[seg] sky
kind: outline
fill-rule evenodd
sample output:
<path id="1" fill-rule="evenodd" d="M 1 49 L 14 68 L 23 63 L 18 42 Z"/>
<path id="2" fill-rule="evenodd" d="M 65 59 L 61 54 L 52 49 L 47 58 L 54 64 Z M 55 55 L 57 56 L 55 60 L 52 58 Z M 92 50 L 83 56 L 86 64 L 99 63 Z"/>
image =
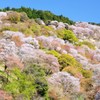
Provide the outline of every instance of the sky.
<path id="1" fill-rule="evenodd" d="M 74 22 L 78 21 L 91 22 L 100 23 L 100 0 L 0 0 L 0 8 L 2 9 L 6 7 L 15 8 L 20 8 L 22 6 L 27 8 L 30 7 L 32 9 L 41 10 L 46 11 L 46 10 L 50 11 L 54 14 L 59 15 L 63 15 L 64 17 L 68 17 L 69 19 L 74 21 Z"/>

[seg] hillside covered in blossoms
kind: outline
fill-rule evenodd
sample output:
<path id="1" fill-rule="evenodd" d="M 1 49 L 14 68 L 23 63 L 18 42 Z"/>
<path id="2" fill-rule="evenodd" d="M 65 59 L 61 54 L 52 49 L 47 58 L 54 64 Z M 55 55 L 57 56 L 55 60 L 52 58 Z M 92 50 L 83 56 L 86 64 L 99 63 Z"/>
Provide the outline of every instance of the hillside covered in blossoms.
<path id="1" fill-rule="evenodd" d="M 73 25 L 55 20 L 44 20 L 44 21 L 39 18 L 34 18 L 36 19 L 29 18 L 25 12 L 8 11 L 2 12 L 1 10 L 0 15 L 0 100 L 98 100 L 100 97 L 100 26 L 90 24 L 86 22 L 75 22 Z"/>

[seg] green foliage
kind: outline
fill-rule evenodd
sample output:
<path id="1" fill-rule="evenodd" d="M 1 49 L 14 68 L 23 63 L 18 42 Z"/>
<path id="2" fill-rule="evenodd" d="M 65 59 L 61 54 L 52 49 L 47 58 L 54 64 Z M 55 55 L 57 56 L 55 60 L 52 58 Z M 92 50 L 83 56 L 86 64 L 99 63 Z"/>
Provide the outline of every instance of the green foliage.
<path id="1" fill-rule="evenodd" d="M 40 47 L 39 45 L 39 49 L 42 49 L 43 47 L 43 43 L 39 41 L 38 40 Z"/>
<path id="2" fill-rule="evenodd" d="M 6 77 L 7 77 L 7 74 L 0 70 L 0 75 L 2 75 Z"/>
<path id="3" fill-rule="evenodd" d="M 54 50 L 52 50 L 49 52 L 48 53 L 53 55 L 58 58 L 61 56 Z"/>
<path id="4" fill-rule="evenodd" d="M 50 51 L 46 49 L 40 49 L 46 52 L 47 53 L 51 52 Z"/>
<path id="5" fill-rule="evenodd" d="M 22 72 L 16 67 L 15 67 L 12 73 L 14 73 L 12 74 L 16 76 L 16 78 L 13 78 L 12 81 L 7 84 L 5 84 L 3 88 L 5 91 L 9 91 L 12 95 L 14 98 L 18 95 L 23 95 L 25 98 L 30 99 L 32 95 L 33 96 L 35 94 L 36 90 L 36 86 L 34 82 L 34 80 L 31 76 L 24 73 L 20 73 Z"/>
<path id="6" fill-rule="evenodd" d="M 70 55 L 66 54 L 62 54 L 58 59 L 59 63 L 60 64 L 62 68 L 60 69 L 62 69 L 66 66 L 75 66 L 76 62 L 75 58 L 74 58 Z"/>
<path id="7" fill-rule="evenodd" d="M 48 98 L 48 90 L 49 86 L 48 88 L 48 83 L 44 76 L 45 74 L 43 70 L 43 69 L 38 67 L 34 64 L 35 65 L 30 65 L 29 67 L 24 69 L 24 73 L 26 73 L 26 74 L 31 76 L 35 81 L 37 93 L 46 99 Z"/>
<path id="8" fill-rule="evenodd" d="M 3 31 L 7 30 L 17 32 L 18 31 L 26 34 L 27 35 L 32 35 L 34 33 L 31 31 L 32 30 L 28 28 L 22 24 L 18 24 L 18 28 L 17 26 L 5 26 L 0 29 Z"/>
<path id="9" fill-rule="evenodd" d="M 44 26 L 46 25 L 41 25 L 41 27 L 47 30 L 53 31 L 54 29 L 52 27 Z"/>
<path id="10" fill-rule="evenodd" d="M 93 75 L 93 73 L 89 70 L 84 70 L 82 73 L 85 78 L 91 78 Z"/>
<path id="11" fill-rule="evenodd" d="M 23 22 L 27 20 L 28 18 L 27 14 L 25 12 L 21 12 L 20 15 L 20 20 Z"/>
<path id="12" fill-rule="evenodd" d="M 78 42 L 78 38 L 76 38 L 72 31 L 68 30 L 67 31 L 64 27 L 63 29 L 59 29 L 55 30 L 55 34 L 58 35 L 56 36 L 62 39 L 67 40 L 70 42 L 75 43 L 73 42 Z"/>
<path id="13" fill-rule="evenodd" d="M 94 45 L 88 41 L 82 41 L 84 42 L 81 42 L 77 45 L 81 46 L 82 45 L 87 45 L 88 47 L 94 50 L 96 49 L 95 46 L 96 45 Z"/>
<path id="14" fill-rule="evenodd" d="M 85 70 L 82 68 L 82 64 L 76 61 L 76 64 L 75 65 L 79 72 L 81 73 Z"/>
<path id="15" fill-rule="evenodd" d="M 100 26 L 100 23 L 88 22 L 89 24 L 96 25 Z"/>
<path id="16" fill-rule="evenodd" d="M 62 71 L 70 73 L 72 76 L 76 75 L 78 71 L 76 67 L 70 66 L 66 66 L 68 67 L 65 67 Z"/>
<path id="17" fill-rule="evenodd" d="M 47 37 L 50 36 L 48 31 L 46 30 L 41 30 L 41 35 L 43 35 Z"/>
<path id="18" fill-rule="evenodd" d="M 61 61 L 61 62 L 59 62 L 61 64 L 61 69 L 64 69 L 62 71 L 65 71 L 71 74 L 71 75 L 73 75 L 73 76 L 77 74 L 78 71 L 79 72 L 83 75 L 83 77 L 85 77 L 85 78 L 91 78 L 93 74 L 90 70 L 85 70 L 82 68 L 82 64 L 76 61 L 75 61 L 75 59 L 74 59 L 71 61 L 71 60 L 73 57 L 72 58 L 66 58 L 63 56 L 63 57 L 61 57 L 62 55 L 59 58 L 61 57 L 61 59 L 60 60 L 58 59 L 58 61 Z M 67 67 L 65 67 L 66 65 Z M 68 59 L 66 60 L 66 59 Z M 72 65 L 74 65 L 72 66 Z M 68 60 L 68 61 L 67 61 Z M 71 61 L 71 62 L 70 61 Z M 73 62 L 74 62 L 74 63 Z M 64 67 L 65 67 L 65 68 Z"/>
<path id="19" fill-rule="evenodd" d="M 6 7 L 1 11 L 5 11 L 3 12 L 8 11 L 10 10 L 10 7 Z"/>
<path id="20" fill-rule="evenodd" d="M 20 21 L 20 14 L 16 12 L 13 12 L 8 15 L 8 20 L 12 21 L 12 22 L 16 23 Z"/>
<path id="21" fill-rule="evenodd" d="M 46 20 L 45 23 L 47 26 L 50 25 L 50 21 L 52 20 Z"/>
<path id="22" fill-rule="evenodd" d="M 46 25 L 41 25 L 41 35 L 48 36 L 46 37 L 54 35 L 54 31 L 53 33 L 54 29 L 52 27 L 44 26 Z"/>
<path id="23" fill-rule="evenodd" d="M 2 10 L 3 9 L 0 9 L 0 13 Z"/>
<path id="24" fill-rule="evenodd" d="M 86 78 L 91 78 L 93 74 L 90 70 L 85 70 L 82 68 L 82 64 L 78 62 L 76 62 L 76 65 L 75 65 L 80 73 L 82 73 L 82 75 Z"/>
<path id="25" fill-rule="evenodd" d="M 41 29 L 40 25 L 36 24 L 32 24 L 32 26 L 30 28 L 36 36 L 40 36 L 41 35 L 40 31 Z"/>
<path id="26" fill-rule="evenodd" d="M 3 31 L 7 30 L 14 31 L 16 31 L 14 32 L 18 31 L 18 28 L 17 28 L 10 26 L 5 26 L 0 29 Z"/>
<path id="27" fill-rule="evenodd" d="M 73 43 L 74 42 L 78 42 L 78 38 L 76 38 L 72 31 L 68 30 L 66 30 L 64 34 L 63 40 L 64 38 L 64 40 L 68 40 L 68 41 Z"/>
<path id="28" fill-rule="evenodd" d="M 0 71 L 0 88 L 2 88 L 2 87 L 6 82 L 7 84 L 7 74 L 2 71 Z"/>
<path id="29" fill-rule="evenodd" d="M 45 11 L 39 10 L 38 11 L 34 9 L 33 10 L 30 8 L 26 8 L 22 6 L 21 8 L 16 8 L 18 9 L 14 8 L 10 9 L 11 8 L 7 9 L 9 8 L 5 8 L 3 9 L 4 13 L 6 11 L 11 11 L 9 10 L 20 12 L 25 12 L 29 18 L 39 18 L 43 20 L 43 21 L 50 20 L 56 20 L 60 22 L 68 23 L 70 25 L 74 25 L 74 23 L 71 19 L 70 21 L 68 17 L 63 17 L 63 15 L 58 16 L 56 15 L 55 15 L 49 11 Z M 1 11 L 2 11 L 2 10 L 1 9 Z"/>
<path id="30" fill-rule="evenodd" d="M 59 29 L 55 30 L 55 34 L 58 35 L 56 36 L 62 39 L 64 38 L 64 34 L 66 30 L 65 28 L 63 29 Z"/>
<path id="31" fill-rule="evenodd" d="M 23 25 L 19 25 L 21 26 L 18 28 L 20 32 L 24 33 L 29 36 L 30 35 L 34 34 L 33 33 L 32 30 L 28 28 Z"/>

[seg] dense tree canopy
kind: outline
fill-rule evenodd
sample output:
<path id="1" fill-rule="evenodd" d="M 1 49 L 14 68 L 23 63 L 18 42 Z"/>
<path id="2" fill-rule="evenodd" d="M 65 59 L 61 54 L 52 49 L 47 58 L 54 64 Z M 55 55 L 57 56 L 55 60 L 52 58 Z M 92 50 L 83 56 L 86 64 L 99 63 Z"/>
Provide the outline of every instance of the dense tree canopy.
<path id="1" fill-rule="evenodd" d="M 70 21 L 68 17 L 64 17 L 63 15 L 59 15 L 59 16 L 54 14 L 49 11 L 45 11 L 39 10 L 33 9 L 35 8 L 31 9 L 30 7 L 28 8 L 24 8 L 26 7 L 21 6 L 21 8 L 12 8 L 10 9 L 10 7 L 5 7 L 4 9 L 0 9 L 0 11 L 4 11 L 4 12 L 13 10 L 11 11 L 24 12 L 25 12 L 29 18 L 35 18 L 33 19 L 38 18 L 39 18 L 45 21 L 48 20 L 56 20 L 60 22 L 68 23 L 70 25 L 74 25 L 75 21 L 74 23 L 71 19 Z M 95 25 L 99 25 L 100 27 L 100 23 L 89 22 L 89 24 Z"/>
<path id="2" fill-rule="evenodd" d="M 39 18 L 45 21 L 48 20 L 56 20 L 60 22 L 68 23 L 69 25 L 73 25 L 74 23 L 71 19 L 70 21 L 68 17 L 64 17 L 63 15 L 59 15 L 59 16 L 54 14 L 49 11 L 35 10 L 34 8 L 33 10 L 29 7 L 30 8 L 26 8 L 22 6 L 21 8 L 14 8 L 10 9 L 10 7 L 6 7 L 6 8 L 0 10 L 1 11 L 5 11 L 3 12 L 8 11 L 12 11 L 10 10 L 20 12 L 25 12 L 29 18 Z"/>

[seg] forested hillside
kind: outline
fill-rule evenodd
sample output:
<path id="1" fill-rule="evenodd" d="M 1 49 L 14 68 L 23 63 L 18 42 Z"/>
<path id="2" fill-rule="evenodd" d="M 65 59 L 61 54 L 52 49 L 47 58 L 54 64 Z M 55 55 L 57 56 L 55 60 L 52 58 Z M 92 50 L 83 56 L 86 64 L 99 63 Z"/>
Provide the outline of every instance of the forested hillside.
<path id="1" fill-rule="evenodd" d="M 0 11 L 0 100 L 98 100 L 100 97 L 100 26 L 96 25 L 89 24 L 86 22 L 76 22 L 74 23 L 67 18 L 59 16 L 53 14 L 48 11 L 39 11 L 29 8 L 22 7 L 17 9 L 13 8 L 11 9 L 8 7 Z M 46 17 L 41 17 L 42 15 Z"/>
<path id="2" fill-rule="evenodd" d="M 25 12 L 29 18 L 35 18 L 33 19 L 39 18 L 44 21 L 47 21 L 52 20 L 50 21 L 55 20 L 59 21 L 57 22 L 61 22 L 68 23 L 70 25 L 74 25 L 75 23 L 75 22 L 71 20 L 70 21 L 68 17 L 64 17 L 63 15 L 59 15 L 59 16 L 54 14 L 49 11 L 47 11 L 37 10 L 33 8 L 34 9 L 28 8 L 26 8 L 22 6 L 21 8 L 11 8 L 10 10 L 10 7 L 5 7 L 4 9 L 0 9 L 0 11 L 6 12 L 7 11 L 14 11 L 21 12 Z M 89 24 L 95 25 L 99 25 L 100 27 L 100 23 L 89 22 Z"/>
<path id="3" fill-rule="evenodd" d="M 8 7 L 5 8 L 0 10 L 1 11 L 5 12 L 6 11 L 11 11 L 24 12 L 28 15 L 29 18 L 35 18 L 33 19 L 39 18 L 43 20 L 43 21 L 50 20 L 56 20 L 60 22 L 68 23 L 70 25 L 74 24 L 74 22 L 68 19 L 70 18 L 66 17 L 62 17 L 64 16 L 62 15 L 59 16 L 55 15 L 49 11 L 45 11 L 39 10 L 28 8 L 23 7 L 19 8 L 13 8 L 11 9 Z"/>

